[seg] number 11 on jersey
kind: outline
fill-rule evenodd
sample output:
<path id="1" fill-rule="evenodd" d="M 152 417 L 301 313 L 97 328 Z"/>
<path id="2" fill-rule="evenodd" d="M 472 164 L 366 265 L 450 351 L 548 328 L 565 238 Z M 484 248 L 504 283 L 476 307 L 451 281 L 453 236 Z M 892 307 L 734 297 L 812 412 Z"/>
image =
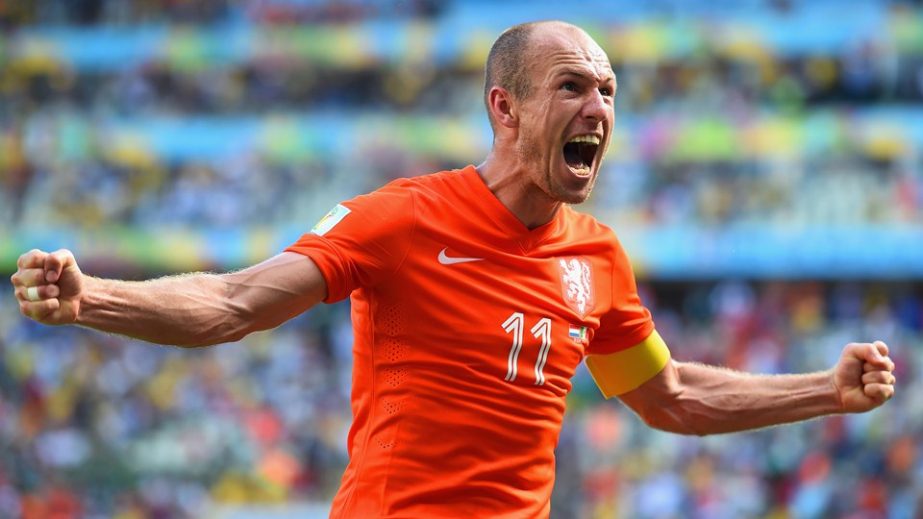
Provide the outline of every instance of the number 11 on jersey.
<path id="1" fill-rule="evenodd" d="M 513 336 L 512 343 L 508 358 L 508 369 L 505 380 L 511 382 L 516 379 L 518 371 L 518 359 L 523 343 L 523 332 L 525 324 L 525 315 L 520 312 L 515 312 L 502 324 L 502 328 Z M 542 341 L 534 367 L 535 377 L 535 385 L 543 385 L 545 380 L 543 372 L 551 345 L 551 318 L 543 317 L 529 330 L 534 337 Z"/>

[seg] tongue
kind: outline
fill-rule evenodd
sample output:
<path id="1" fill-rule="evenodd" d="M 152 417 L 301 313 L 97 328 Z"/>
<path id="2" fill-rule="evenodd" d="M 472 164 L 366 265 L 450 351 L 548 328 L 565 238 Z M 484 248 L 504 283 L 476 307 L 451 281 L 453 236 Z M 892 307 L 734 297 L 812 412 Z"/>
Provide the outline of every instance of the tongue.
<path id="1" fill-rule="evenodd" d="M 586 167 L 587 165 L 581 156 L 579 144 L 575 143 L 566 143 L 563 149 L 563 153 L 565 161 L 571 167 L 578 169 Z"/>

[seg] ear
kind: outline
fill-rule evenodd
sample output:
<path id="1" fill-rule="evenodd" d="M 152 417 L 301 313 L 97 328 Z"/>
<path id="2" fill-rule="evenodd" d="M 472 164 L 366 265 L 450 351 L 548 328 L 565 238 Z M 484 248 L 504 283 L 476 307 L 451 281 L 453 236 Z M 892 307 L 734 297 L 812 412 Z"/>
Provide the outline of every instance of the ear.
<path id="1" fill-rule="evenodd" d="M 518 127 L 519 122 L 518 111 L 515 101 L 507 90 L 497 86 L 492 86 L 487 95 L 487 106 L 493 119 L 498 125 L 510 128 Z"/>

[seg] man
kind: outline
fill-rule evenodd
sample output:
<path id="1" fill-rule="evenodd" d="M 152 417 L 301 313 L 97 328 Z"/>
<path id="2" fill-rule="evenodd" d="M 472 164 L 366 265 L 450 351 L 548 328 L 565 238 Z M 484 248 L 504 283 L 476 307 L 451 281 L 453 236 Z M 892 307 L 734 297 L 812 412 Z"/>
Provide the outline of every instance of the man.
<path id="1" fill-rule="evenodd" d="M 350 460 L 331 511 L 334 517 L 547 517 L 554 474 L 553 456 L 573 372 L 584 359 L 605 396 L 617 396 L 653 427 L 688 434 L 710 434 L 762 427 L 835 413 L 868 411 L 892 397 L 894 389 L 893 365 L 884 342 L 847 344 L 837 365 L 826 372 L 800 375 L 762 376 L 672 360 L 637 292 L 628 260 L 611 230 L 568 206 L 589 197 L 611 136 L 616 80 L 605 53 L 585 32 L 566 23 L 546 22 L 516 26 L 499 37 L 488 58 L 485 100 L 494 135 L 494 147 L 482 165 L 395 182 L 335 207 L 313 230 L 278 256 L 242 271 L 221 275 L 198 273 L 135 283 L 83 276 L 69 251 L 24 253 L 12 278 L 22 314 L 46 324 L 74 323 L 158 343 L 194 347 L 237 340 L 252 332 L 272 328 L 322 301 L 333 302 L 351 295 L 354 329 L 353 424 L 348 437 Z"/>

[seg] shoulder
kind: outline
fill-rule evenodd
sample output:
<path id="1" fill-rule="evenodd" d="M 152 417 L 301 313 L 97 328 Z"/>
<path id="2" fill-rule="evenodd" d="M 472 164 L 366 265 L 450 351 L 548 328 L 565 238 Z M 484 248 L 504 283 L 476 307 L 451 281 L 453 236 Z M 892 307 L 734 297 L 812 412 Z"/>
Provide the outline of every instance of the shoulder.
<path id="1" fill-rule="evenodd" d="M 447 177 L 452 171 L 444 171 L 412 177 L 404 177 L 395 179 L 372 191 L 358 196 L 347 202 L 347 205 L 362 204 L 376 204 L 387 205 L 392 208 L 402 203 L 412 203 L 414 196 L 440 189 L 442 185 L 447 183 Z"/>
<path id="2" fill-rule="evenodd" d="M 362 213 L 376 220 L 401 221 L 412 220 L 414 215 L 427 201 L 435 199 L 443 200 L 447 197 L 457 196 L 462 189 L 464 170 L 450 170 L 413 177 L 399 178 L 391 181 L 379 188 L 366 194 L 360 195 L 341 204 L 350 212 Z"/>
<path id="3" fill-rule="evenodd" d="M 411 177 L 397 179 L 390 182 L 381 189 L 399 189 L 418 194 L 445 193 L 454 193 L 467 183 L 466 175 L 470 175 L 470 166 L 463 169 L 447 170 Z"/>
<path id="4" fill-rule="evenodd" d="M 593 215 L 578 211 L 569 205 L 565 205 L 562 209 L 562 217 L 567 229 L 568 239 L 594 242 L 607 247 L 621 249 L 617 233 L 609 226 L 601 222 Z"/>
<path id="5" fill-rule="evenodd" d="M 614 232 L 612 228 L 601 222 L 594 216 L 585 212 L 579 211 L 570 205 L 564 205 L 562 209 L 565 217 L 570 225 L 575 227 L 595 234 L 600 233 L 614 236 Z"/>
<path id="6" fill-rule="evenodd" d="M 608 225 L 601 222 L 592 215 L 578 211 L 566 205 L 563 209 L 563 216 L 566 227 L 566 240 L 572 243 L 581 243 L 583 248 L 588 251 L 592 251 L 606 262 L 610 264 L 612 269 L 619 270 L 630 269 L 630 260 L 615 230 Z"/>
<path id="7" fill-rule="evenodd" d="M 463 169 L 455 170 L 448 170 L 412 177 L 402 178 L 392 181 L 377 191 L 383 194 L 397 196 L 412 205 L 412 210 L 424 214 L 429 214 L 435 211 L 443 219 L 447 208 L 464 206 L 470 201 L 472 193 L 471 184 L 471 171 L 473 167 Z"/>

